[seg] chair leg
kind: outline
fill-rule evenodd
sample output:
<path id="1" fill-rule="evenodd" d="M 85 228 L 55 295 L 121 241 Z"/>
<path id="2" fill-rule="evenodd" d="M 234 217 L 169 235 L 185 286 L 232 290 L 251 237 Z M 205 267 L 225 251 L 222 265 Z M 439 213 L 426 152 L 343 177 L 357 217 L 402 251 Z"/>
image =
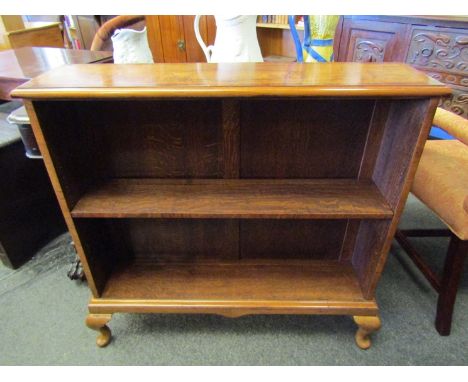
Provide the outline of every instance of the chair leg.
<path id="1" fill-rule="evenodd" d="M 436 319 L 436 328 L 440 335 L 446 336 L 450 335 L 453 310 L 460 279 L 462 274 L 464 261 L 468 251 L 468 241 L 463 241 L 454 235 L 452 234 L 445 262 L 441 283 L 441 288 L 438 299 Z"/>

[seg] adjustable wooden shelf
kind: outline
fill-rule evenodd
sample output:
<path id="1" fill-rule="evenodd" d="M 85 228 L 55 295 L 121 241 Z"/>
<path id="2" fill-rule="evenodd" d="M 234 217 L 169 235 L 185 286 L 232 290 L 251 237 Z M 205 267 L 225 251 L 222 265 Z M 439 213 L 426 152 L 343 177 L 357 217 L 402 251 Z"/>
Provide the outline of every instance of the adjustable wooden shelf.
<path id="1" fill-rule="evenodd" d="M 99 331 L 98 345 L 105 346 L 111 337 L 107 323 L 116 312 L 193 313 L 213 313 L 233 317 L 249 314 L 351 314 L 358 326 L 356 341 L 362 349 L 370 346 L 369 334 L 381 326 L 374 294 L 440 96 L 448 95 L 449 88 L 403 64 L 300 64 L 260 63 L 248 64 L 68 65 L 43 75 L 15 90 L 13 95 L 24 99 L 47 169 L 78 252 L 93 296 L 89 304 L 88 326 Z"/>

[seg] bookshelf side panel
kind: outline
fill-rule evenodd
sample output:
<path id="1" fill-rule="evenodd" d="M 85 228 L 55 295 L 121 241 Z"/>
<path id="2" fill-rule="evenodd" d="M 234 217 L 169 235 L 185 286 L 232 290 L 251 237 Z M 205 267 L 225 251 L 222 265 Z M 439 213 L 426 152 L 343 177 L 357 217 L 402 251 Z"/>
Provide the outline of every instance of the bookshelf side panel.
<path id="1" fill-rule="evenodd" d="M 93 268 L 89 265 L 85 251 L 82 245 L 81 238 L 77 231 L 73 220 L 70 213 L 70 209 L 78 199 L 82 191 L 77 187 L 81 187 L 86 183 L 80 183 L 72 174 L 70 178 L 62 177 L 65 164 L 58 160 L 59 156 L 55 150 L 59 151 L 61 147 L 58 133 L 49 134 L 48 125 L 47 110 L 53 111 L 53 103 L 25 101 L 25 105 L 36 140 L 43 158 L 44 162 L 61 210 L 72 238 L 86 277 L 88 285 L 94 297 L 99 297 L 106 279 L 99 277 L 99 271 L 96 275 Z M 67 163 L 72 167 L 74 155 L 71 153 Z M 89 178 L 85 178 L 84 182 L 91 178 L 89 175 Z"/>
<path id="2" fill-rule="evenodd" d="M 383 136 L 374 169 L 372 179 L 394 212 L 393 219 L 386 221 L 370 221 L 360 226 L 352 259 L 352 263 L 358 275 L 365 298 L 373 298 L 377 284 L 386 261 L 392 240 L 407 198 L 429 131 L 438 101 L 437 98 L 424 99 L 410 99 L 394 100 L 390 106 Z"/>

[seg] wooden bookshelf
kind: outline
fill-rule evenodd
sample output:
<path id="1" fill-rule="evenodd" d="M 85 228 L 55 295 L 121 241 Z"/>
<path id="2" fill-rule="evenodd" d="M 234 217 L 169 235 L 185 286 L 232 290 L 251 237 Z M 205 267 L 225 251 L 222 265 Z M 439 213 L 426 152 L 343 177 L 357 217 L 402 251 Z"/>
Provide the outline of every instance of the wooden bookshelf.
<path id="1" fill-rule="evenodd" d="M 265 62 L 292 62 L 296 61 L 296 49 L 293 38 L 291 33 L 287 15 L 267 15 L 266 17 L 262 16 L 258 16 L 257 21 L 257 36 Z M 295 25 L 301 40 L 303 42 L 304 34 L 304 26 L 298 24 L 300 17 L 296 15 L 295 20 Z"/>
<path id="2" fill-rule="evenodd" d="M 370 347 L 369 335 L 380 327 L 375 291 L 440 96 L 450 93 L 448 88 L 403 64 L 308 64 L 258 63 L 254 64 L 186 64 L 65 66 L 36 78 L 15 90 L 13 95 L 24 99 L 38 143 L 92 293 L 86 325 L 100 332 L 96 344 L 106 347 L 112 336 L 107 324 L 115 312 L 179 313 L 211 313 L 234 317 L 249 314 L 351 314 L 358 326 L 355 342 L 363 349 Z"/>
<path id="3" fill-rule="evenodd" d="M 289 24 L 268 23 L 267 23 L 257 22 L 257 27 L 260 28 L 282 29 L 286 29 L 289 30 L 290 28 Z M 304 26 L 302 25 L 296 25 L 296 29 L 299 30 L 304 30 Z"/>

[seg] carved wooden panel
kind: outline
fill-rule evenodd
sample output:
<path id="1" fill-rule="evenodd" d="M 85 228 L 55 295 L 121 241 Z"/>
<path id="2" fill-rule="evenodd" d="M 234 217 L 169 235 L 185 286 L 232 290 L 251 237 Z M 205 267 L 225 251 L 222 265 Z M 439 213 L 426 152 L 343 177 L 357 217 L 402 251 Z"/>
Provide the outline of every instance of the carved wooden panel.
<path id="1" fill-rule="evenodd" d="M 451 97 L 445 98 L 441 100 L 440 105 L 445 109 L 453 112 L 467 119 L 468 119 L 468 88 L 462 89 L 464 88 L 453 88 L 453 93 Z"/>
<path id="2" fill-rule="evenodd" d="M 411 36 L 411 40 L 406 62 L 425 72 L 432 77 L 451 86 L 453 90 L 452 96 L 442 99 L 439 105 L 444 108 L 468 119 L 468 30 L 451 28 L 431 27 L 414 27 Z"/>
<path id="3" fill-rule="evenodd" d="M 384 56 L 385 48 L 387 41 L 383 39 L 379 40 L 378 39 L 370 40 L 372 39 L 357 38 L 355 42 L 354 50 L 353 61 L 360 62 L 384 62 Z"/>
<path id="4" fill-rule="evenodd" d="M 427 69 L 418 67 L 419 70 L 423 70 L 428 75 L 441 82 L 454 86 L 468 87 L 468 77 L 467 75 L 463 75 L 443 72 L 433 71 L 427 71 Z"/>
<path id="5" fill-rule="evenodd" d="M 408 26 L 396 23 L 378 22 L 365 20 L 345 19 L 343 23 L 343 27 L 337 60 L 338 61 L 371 62 L 398 61 L 402 61 L 405 56 L 405 52 L 402 42 L 406 35 Z"/>
<path id="6" fill-rule="evenodd" d="M 412 32 L 411 41 L 406 61 L 407 63 L 430 70 L 435 70 L 447 72 L 452 74 L 447 82 L 464 86 L 468 86 L 468 80 L 466 76 L 468 73 L 468 31 L 464 30 L 433 27 L 431 28 L 414 28 Z"/>
<path id="7" fill-rule="evenodd" d="M 452 96 L 442 99 L 440 106 L 468 119 L 468 23 L 426 18 L 422 19 L 383 16 L 378 18 L 371 16 L 345 16 L 340 37 L 337 61 L 379 62 L 386 61 L 401 61 L 409 64 L 441 82 L 448 84 L 453 90 Z"/>

